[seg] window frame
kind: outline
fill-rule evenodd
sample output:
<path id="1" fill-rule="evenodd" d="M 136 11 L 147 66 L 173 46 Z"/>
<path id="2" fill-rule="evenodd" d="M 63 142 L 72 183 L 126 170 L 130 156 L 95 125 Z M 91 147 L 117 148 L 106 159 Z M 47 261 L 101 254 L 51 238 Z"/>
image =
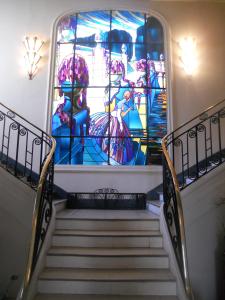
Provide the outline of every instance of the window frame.
<path id="1" fill-rule="evenodd" d="M 170 132 L 173 128 L 173 120 L 171 94 L 172 79 L 172 59 L 171 50 L 172 46 L 170 37 L 171 35 L 169 27 L 165 19 L 158 13 L 152 10 L 144 11 L 137 9 L 133 10 L 128 8 L 107 8 L 97 9 L 94 7 L 90 8 L 92 9 L 73 10 L 68 11 L 59 16 L 54 23 L 52 35 L 51 56 L 49 72 L 49 94 L 47 113 L 46 124 L 47 130 L 51 135 L 52 129 L 51 121 L 52 119 L 52 107 L 54 91 L 54 82 L 56 63 L 56 54 L 57 32 L 58 26 L 62 18 L 69 15 L 73 15 L 84 12 L 98 11 L 108 11 L 115 10 L 117 11 L 122 10 L 132 12 L 139 12 L 156 18 L 160 23 L 162 25 L 164 37 L 164 53 L 165 57 L 166 81 L 167 108 L 167 132 Z M 108 168 L 112 170 L 114 168 L 117 170 L 121 168 L 121 170 L 130 170 L 134 171 L 134 169 L 138 170 L 153 169 L 159 169 L 162 167 L 159 165 L 131 165 L 133 166 L 125 165 L 116 166 L 112 165 L 84 165 L 68 164 L 62 165 L 56 164 L 56 169 L 63 170 L 63 168 L 70 170 L 78 170 L 76 169 L 85 170 L 96 170 Z"/>

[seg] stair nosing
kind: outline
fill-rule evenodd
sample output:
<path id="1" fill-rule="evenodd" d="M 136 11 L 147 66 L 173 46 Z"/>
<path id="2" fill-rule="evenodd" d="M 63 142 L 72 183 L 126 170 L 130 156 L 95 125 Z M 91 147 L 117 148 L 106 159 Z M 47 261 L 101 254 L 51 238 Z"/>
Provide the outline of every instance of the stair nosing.
<path id="1" fill-rule="evenodd" d="M 41 278 L 40 276 L 39 281 L 70 281 L 74 282 L 77 281 L 94 282 L 176 282 L 176 281 L 175 277 L 173 280 L 172 278 L 168 279 L 85 279 L 63 278 Z"/>
<path id="2" fill-rule="evenodd" d="M 77 257 L 100 257 L 109 258 L 116 257 L 114 258 L 124 257 L 122 258 L 129 257 L 160 257 L 160 258 L 164 257 L 168 257 L 168 255 L 164 254 L 163 255 L 157 254 L 148 254 L 150 255 L 145 254 L 141 254 L 119 255 L 114 255 L 94 254 L 76 254 L 58 253 L 48 253 L 47 256 L 60 256 Z"/>
<path id="3" fill-rule="evenodd" d="M 174 300 L 178 300 L 177 296 L 165 295 L 137 295 L 133 296 L 129 295 L 121 295 L 117 294 L 111 295 L 103 294 L 58 294 L 50 293 L 52 294 L 46 293 L 37 293 L 35 298 L 33 299 L 35 300 L 37 296 L 38 297 L 52 296 L 56 296 L 56 300 L 60 296 L 64 297 L 59 299 L 63 299 L 71 296 L 72 297 L 80 297 L 85 300 L 85 297 L 88 297 L 89 299 L 90 300 L 90 296 L 93 297 L 94 300 L 105 299 L 106 299 L 107 296 L 107 299 L 123 299 L 128 300 L 133 299 L 148 300 L 154 300 L 156 296 L 158 300 L 168 300 L 172 299 Z M 71 300 L 74 298 L 70 298 Z"/>
<path id="4" fill-rule="evenodd" d="M 62 277 L 54 278 L 43 278 L 40 276 L 38 280 L 41 281 L 70 281 L 75 282 L 77 281 L 82 282 L 80 281 L 87 282 L 176 282 L 176 279 L 174 278 L 167 278 L 169 279 L 161 278 L 156 279 L 154 278 L 145 279 L 143 278 L 136 278 L 130 279 L 124 278 L 120 279 L 100 278 L 102 279 L 86 278 L 66 278 Z"/>
<path id="5" fill-rule="evenodd" d="M 165 248 L 159 247 L 150 248 L 145 247 L 135 248 L 136 247 L 130 248 L 109 248 L 93 247 L 89 247 L 87 252 L 91 252 L 91 250 L 96 253 L 85 253 L 85 251 L 86 247 L 78 247 L 56 246 L 50 248 L 48 254 L 47 252 L 47 256 L 70 256 L 77 257 L 75 256 L 84 257 L 168 257 L 168 255 L 164 249 Z M 147 250 L 151 250 L 149 249 L 153 249 L 152 251 L 155 252 L 159 251 L 159 253 L 131 253 L 135 251 Z M 84 253 L 67 253 L 62 251 L 69 251 L 67 250 L 76 251 L 80 251 L 84 250 Z M 116 253 L 113 254 L 113 252 L 120 251 L 124 251 L 124 250 L 128 252 L 129 253 L 120 253 L 116 254 Z M 100 252 L 104 251 L 112 252 L 112 253 L 102 253 Z M 54 249 L 59 251 L 58 253 L 54 253 Z"/>
<path id="6" fill-rule="evenodd" d="M 108 271 L 112 272 L 112 274 L 119 273 L 121 277 L 121 271 L 125 269 L 109 269 L 111 268 L 106 269 L 74 268 L 45 268 L 39 277 L 39 280 L 48 281 L 77 281 L 98 282 L 151 282 L 176 282 L 175 276 L 172 273 L 169 268 L 162 268 L 158 269 L 152 268 L 145 269 L 141 268 L 137 269 L 129 269 L 129 273 L 134 272 L 138 272 L 142 271 L 145 273 L 149 272 L 152 273 L 156 272 L 159 276 L 161 272 L 166 271 L 169 278 L 122 278 L 118 279 L 114 278 L 112 279 L 108 277 L 104 277 L 103 278 L 104 274 L 102 274 L 102 278 L 94 278 L 93 276 L 96 271 L 100 271 L 103 273 L 107 274 Z M 55 272 L 78 271 L 80 270 L 85 271 L 92 272 L 91 277 L 89 272 L 89 278 L 79 278 L 79 274 L 77 278 L 65 278 L 65 275 L 60 275 L 60 273 L 58 278 L 53 278 L 52 279 L 51 274 L 47 275 L 48 279 L 44 276 L 45 272 L 49 272 L 50 271 Z M 162 273 L 161 275 L 163 276 L 166 274 Z"/>
<path id="7" fill-rule="evenodd" d="M 141 235 L 125 234 L 116 235 L 110 234 L 91 234 L 79 233 L 65 232 L 67 233 L 54 232 L 53 236 L 71 236 L 88 237 L 113 237 L 117 238 L 122 237 L 140 237 L 162 237 L 162 234 L 160 233 L 153 234 L 155 233 L 153 233 Z"/>
<path id="8" fill-rule="evenodd" d="M 127 221 L 148 221 L 146 222 L 153 221 L 159 221 L 159 218 L 155 217 L 155 218 L 144 219 L 140 218 L 123 218 L 124 219 L 118 218 L 114 219 L 116 218 L 111 219 L 107 218 L 108 219 L 98 218 L 94 218 L 96 219 L 90 218 L 78 218 L 72 217 L 74 218 L 68 217 L 62 217 L 56 216 L 56 220 L 67 220 L 84 221 L 101 221 L 103 222 L 108 221 L 112 222 L 122 221 L 126 222 Z"/>

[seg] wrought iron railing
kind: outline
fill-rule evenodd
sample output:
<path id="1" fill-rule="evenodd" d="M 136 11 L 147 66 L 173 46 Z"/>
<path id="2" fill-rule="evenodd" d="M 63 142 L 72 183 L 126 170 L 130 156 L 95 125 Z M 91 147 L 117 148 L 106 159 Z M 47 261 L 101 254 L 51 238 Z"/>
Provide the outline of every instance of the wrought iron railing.
<path id="1" fill-rule="evenodd" d="M 32 231 L 27 265 L 22 288 L 17 299 L 26 299 L 26 291 L 31 279 L 31 276 L 33 272 L 50 222 L 52 211 L 52 196 L 54 169 L 53 155 L 55 150 L 55 140 L 50 136 L 40 129 L 26 120 L 22 117 L 1 103 L 0 104 L 0 166 L 2 167 L 35 190 L 36 194 L 32 222 Z"/>
<path id="2" fill-rule="evenodd" d="M 171 133 L 164 137 L 162 142 L 163 158 L 163 183 L 164 205 L 164 212 L 169 231 L 174 249 L 181 272 L 187 294 L 190 299 L 193 299 L 193 294 L 191 288 L 188 272 L 187 255 L 185 237 L 184 220 L 180 192 L 185 188 L 214 169 L 225 161 L 225 99 L 215 105 L 210 107 L 205 111 L 184 124 Z"/>
<path id="3" fill-rule="evenodd" d="M 74 208 L 72 209 L 79 208 L 77 209 L 84 208 L 89 209 L 93 208 L 98 209 L 109 209 L 113 210 L 120 209 L 146 209 L 146 194 L 142 193 L 119 193 L 119 191 L 115 189 L 109 188 L 102 188 L 96 190 L 92 193 L 68 193 L 67 198 L 68 199 L 67 204 L 67 208 Z"/>

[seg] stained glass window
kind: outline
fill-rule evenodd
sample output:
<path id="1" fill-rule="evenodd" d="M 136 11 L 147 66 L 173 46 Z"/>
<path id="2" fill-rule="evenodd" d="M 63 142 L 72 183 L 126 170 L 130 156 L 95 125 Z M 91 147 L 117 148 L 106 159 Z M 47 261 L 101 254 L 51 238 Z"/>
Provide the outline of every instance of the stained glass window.
<path id="1" fill-rule="evenodd" d="M 164 44 L 164 35 L 161 23 L 154 17 L 140 12 L 120 11 L 94 11 L 90 12 L 83 12 L 63 17 L 60 21 L 57 28 L 57 36 L 52 113 L 52 134 L 57 142 L 55 164 L 108 165 L 136 165 L 157 164 L 161 163 L 161 140 L 167 131 L 167 111 Z"/>

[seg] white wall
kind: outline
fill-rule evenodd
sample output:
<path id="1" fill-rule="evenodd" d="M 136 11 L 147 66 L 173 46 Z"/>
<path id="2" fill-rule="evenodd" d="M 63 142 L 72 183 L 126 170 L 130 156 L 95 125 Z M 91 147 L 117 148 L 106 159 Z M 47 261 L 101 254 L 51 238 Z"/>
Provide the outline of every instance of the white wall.
<path id="1" fill-rule="evenodd" d="M 18 275 L 18 280 L 11 282 L 9 289 L 9 295 L 15 297 L 23 279 L 29 246 L 31 232 L 32 216 L 35 194 L 33 190 L 17 179 L 8 172 L 0 168 L 0 221 L 1 224 L 0 229 L 0 298 L 3 292 L 5 292 L 12 275 Z"/>
<path id="2" fill-rule="evenodd" d="M 150 190 L 157 186 L 162 180 L 162 168 L 159 166 L 137 167 L 133 167 L 135 170 L 135 175 L 131 172 L 132 168 L 126 167 L 103 166 L 98 168 L 94 167 L 87 167 L 84 169 L 81 167 L 76 167 L 76 172 L 74 175 L 74 169 L 69 166 L 63 167 L 58 165 L 55 177 L 55 184 L 63 188 L 68 192 L 93 192 L 97 189 L 104 188 L 111 188 L 116 189 L 120 192 L 128 192 L 133 193 L 137 192 L 141 193 L 146 193 Z"/>
<path id="3" fill-rule="evenodd" d="M 168 49 L 170 45 L 172 50 L 169 54 L 171 58 L 171 72 L 172 88 L 170 92 L 170 105 L 174 113 L 174 127 L 183 122 L 210 105 L 225 97 L 225 72 L 224 68 L 225 62 L 225 41 L 222 37 L 225 30 L 225 3 L 161 1 L 130 0 L 113 0 L 109 1 L 101 0 L 92 1 L 64 0 L 19 0 L 0 1 L 0 32 L 1 36 L 0 51 L 0 67 L 1 73 L 0 88 L 1 92 L 0 100 L 41 128 L 48 129 L 47 115 L 49 104 L 48 105 L 51 46 L 54 24 L 58 17 L 69 11 L 111 8 L 139 10 L 144 12 L 153 10 L 163 16 L 167 23 L 171 34 L 167 36 Z M 44 57 L 40 71 L 33 80 L 28 80 L 22 65 L 23 59 L 23 49 L 22 40 L 24 36 L 37 34 L 47 42 L 44 49 Z M 192 78 L 187 77 L 179 65 L 178 53 L 179 49 L 177 43 L 180 37 L 184 36 L 192 34 L 197 41 L 199 64 L 199 72 Z M 144 190 L 148 190 L 152 187 L 148 186 L 149 182 L 159 183 L 161 179 L 160 175 L 155 179 L 144 172 L 141 176 L 139 171 L 137 176 L 129 177 L 129 187 L 137 188 L 137 181 Z M 124 173 L 104 173 L 104 179 L 108 187 L 112 181 L 112 186 L 124 191 Z M 87 184 L 83 179 L 84 169 L 82 174 L 73 178 L 64 175 L 63 180 L 67 188 L 69 181 L 76 182 L 75 187 L 86 188 Z M 89 182 L 96 182 L 97 187 L 103 185 L 102 177 L 88 169 L 86 173 Z M 59 175 L 55 174 L 58 183 Z M 72 184 L 68 187 L 72 189 Z"/>
<path id="4" fill-rule="evenodd" d="M 171 31 L 171 37 L 173 69 L 172 98 L 174 113 L 174 127 L 188 120 L 193 116 L 199 113 L 204 109 L 225 98 L 225 55 L 225 41 L 223 37 L 225 29 L 225 3 L 214 1 L 152 1 L 152 8 L 162 14 L 169 24 Z M 180 66 L 180 61 L 179 57 L 180 53 L 178 43 L 181 37 L 189 36 L 190 35 L 196 39 L 197 45 L 197 57 L 199 65 L 197 73 L 192 77 L 187 77 Z"/>
<path id="5" fill-rule="evenodd" d="M 163 16 L 168 24 L 171 35 L 167 35 L 168 46 L 172 47 L 171 56 L 172 66 L 171 71 L 172 87 L 169 100 L 173 105 L 175 127 L 203 109 L 225 97 L 225 72 L 224 68 L 225 62 L 225 42 L 222 37 L 225 29 L 225 3 L 171 2 L 129 0 L 96 1 L 60 0 L 19 0 L 0 1 L 0 32 L 1 36 L 0 55 L 1 77 L 0 84 L 1 96 L 0 101 L 8 105 L 43 129 L 47 129 L 48 122 L 46 118 L 48 110 L 49 81 L 51 49 L 51 43 L 53 35 L 54 22 L 62 14 L 69 11 L 111 8 L 128 9 L 144 11 L 148 11 L 152 9 Z M 42 68 L 33 80 L 29 80 L 21 66 L 23 59 L 23 53 L 22 38 L 28 34 L 37 34 L 48 42 L 45 47 L 45 51 Z M 177 43 L 180 37 L 190 34 L 196 37 L 199 54 L 199 72 L 192 78 L 188 78 L 183 72 L 179 65 Z M 112 179 L 120 191 L 124 188 L 123 179 L 118 180 L 119 172 L 103 174 L 108 187 Z M 91 182 L 95 181 L 98 187 L 102 185 L 102 176 L 93 176 L 95 172 L 86 173 Z M 147 182 L 156 182 L 146 176 L 145 180 L 141 180 L 141 186 L 145 190 L 149 190 Z M 83 187 L 83 175 L 73 178 L 72 182 L 76 182 L 76 186 Z M 137 187 L 136 182 L 141 179 L 135 177 L 129 177 L 130 186 Z M 67 181 L 72 179 L 70 172 L 70 179 L 64 174 L 65 187 L 69 186 Z M 159 183 L 161 178 L 159 174 Z"/>
<path id="6" fill-rule="evenodd" d="M 222 165 L 186 189 L 182 193 L 182 201 L 184 210 L 188 257 L 189 269 L 193 290 L 197 300 L 210 300 L 223 299 L 221 295 L 222 287 L 221 285 L 224 278 L 224 261 L 225 239 L 225 166 Z"/>
<path id="7" fill-rule="evenodd" d="M 6 104 L 43 129 L 47 129 L 47 121 L 50 65 L 51 45 L 54 23 L 59 16 L 68 11 L 113 8 L 146 11 L 152 9 L 162 15 L 168 23 L 171 35 L 166 37 L 171 48 L 171 79 L 172 87 L 169 100 L 172 104 L 173 112 L 174 128 L 194 115 L 225 97 L 225 41 L 224 37 L 225 27 L 225 3 L 200 1 L 165 1 L 131 0 L 82 0 L 38 0 L 9 0 L 0 2 L 0 34 L 1 38 L 0 47 L 0 101 Z M 223 206 L 217 207 L 213 205 L 213 197 L 207 200 L 207 205 L 200 206 L 204 198 L 192 200 L 189 196 L 190 200 L 184 202 L 188 209 L 185 209 L 193 214 L 188 216 L 188 230 L 189 242 L 192 248 L 190 255 L 194 257 L 194 249 L 198 253 L 200 249 L 204 250 L 205 258 L 211 264 L 204 264 L 200 257 L 192 265 L 191 270 L 194 288 L 201 289 L 203 294 L 202 299 L 215 299 L 215 284 L 209 294 L 203 291 L 206 286 L 210 288 L 214 279 L 209 275 L 216 264 L 209 255 L 216 252 L 208 252 L 209 245 L 217 245 L 217 227 L 222 230 L 219 220 L 223 211 Z M 101 171 L 101 173 L 89 170 L 80 171 L 78 167 L 74 178 L 69 170 L 64 173 L 60 170 L 56 176 L 56 182 L 71 190 L 76 189 L 80 191 L 84 189 L 92 190 L 104 186 L 116 188 L 122 191 L 141 189 L 143 191 L 150 189 L 150 182 L 155 185 L 161 178 L 141 170 L 133 175 L 129 172 L 120 170 L 113 172 Z M 28 34 L 37 34 L 49 43 L 46 44 L 42 68 L 33 81 L 28 80 L 20 65 L 23 60 L 23 53 L 22 38 Z M 179 64 L 179 53 L 178 40 L 190 34 L 194 36 L 197 42 L 199 65 L 199 71 L 195 76 L 189 77 L 185 75 Z M 224 187 L 221 183 L 217 188 L 216 192 L 223 191 Z M 189 207 L 192 201 L 200 201 L 192 203 L 193 209 Z M 213 213 L 209 215 L 209 208 L 213 209 Z M 209 231 L 213 234 L 209 241 Z M 203 239 L 198 239 L 199 234 Z M 152 166 L 145 168 L 150 170 Z M 201 240 L 204 246 L 200 246 Z"/>

